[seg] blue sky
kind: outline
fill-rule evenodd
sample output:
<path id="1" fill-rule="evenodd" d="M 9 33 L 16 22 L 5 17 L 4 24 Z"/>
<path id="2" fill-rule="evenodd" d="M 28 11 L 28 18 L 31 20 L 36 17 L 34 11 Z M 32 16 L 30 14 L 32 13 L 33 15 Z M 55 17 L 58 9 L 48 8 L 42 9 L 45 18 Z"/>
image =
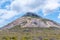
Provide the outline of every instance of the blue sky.
<path id="1" fill-rule="evenodd" d="M 60 23 L 60 0 L 0 0 L 0 27 L 2 27 L 8 24 L 9 23 L 10 23 L 23 15 L 27 12 L 33 12 L 45 18 L 53 20 L 59 23 Z"/>

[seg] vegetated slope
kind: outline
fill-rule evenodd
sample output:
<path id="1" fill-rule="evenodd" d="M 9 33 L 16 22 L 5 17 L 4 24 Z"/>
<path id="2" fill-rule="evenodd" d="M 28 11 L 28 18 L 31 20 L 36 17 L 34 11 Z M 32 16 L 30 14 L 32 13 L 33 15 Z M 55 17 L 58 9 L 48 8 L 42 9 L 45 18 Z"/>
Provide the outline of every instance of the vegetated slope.
<path id="1" fill-rule="evenodd" d="M 60 28 L 59 30 L 55 30 L 59 28 L 54 29 L 56 28 L 54 27 L 46 28 L 34 27 L 27 27 L 21 28 L 20 25 L 19 25 L 12 27 L 12 28 L 0 31 L 0 40 L 8 40 L 6 39 L 11 40 L 60 40 Z"/>

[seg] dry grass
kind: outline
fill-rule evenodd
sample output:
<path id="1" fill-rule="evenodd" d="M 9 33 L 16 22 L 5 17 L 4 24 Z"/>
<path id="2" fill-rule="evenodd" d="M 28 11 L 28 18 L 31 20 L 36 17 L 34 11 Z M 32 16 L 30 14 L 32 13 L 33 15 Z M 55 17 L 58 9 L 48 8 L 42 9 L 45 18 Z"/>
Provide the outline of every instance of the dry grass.
<path id="1" fill-rule="evenodd" d="M 15 27 L 14 29 L 13 27 L 14 31 L 11 29 L 10 29 L 6 31 L 0 31 L 0 40 L 5 40 L 3 39 L 8 40 L 12 40 L 10 39 L 15 40 L 60 40 L 60 30 L 55 30 L 47 28 L 22 28 L 15 30 Z"/>

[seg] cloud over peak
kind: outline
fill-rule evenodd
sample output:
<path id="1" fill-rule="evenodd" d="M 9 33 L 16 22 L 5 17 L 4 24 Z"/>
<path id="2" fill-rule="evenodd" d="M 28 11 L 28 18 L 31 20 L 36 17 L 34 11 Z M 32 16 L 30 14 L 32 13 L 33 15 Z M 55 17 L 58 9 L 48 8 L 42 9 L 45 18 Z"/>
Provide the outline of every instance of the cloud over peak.
<path id="1" fill-rule="evenodd" d="M 42 9 L 43 13 L 46 14 L 48 12 L 49 13 L 49 11 L 51 12 L 52 11 L 59 7 L 60 4 L 59 4 L 59 0 L 15 0 L 15 1 L 13 1 L 11 4 L 10 7 L 12 10 L 16 10 L 16 11 L 33 11 L 34 12 L 35 10 L 39 10 Z M 48 11 L 48 10 L 50 10 Z"/>
<path id="2" fill-rule="evenodd" d="M 12 12 L 11 11 L 15 12 L 13 11 L 17 12 L 17 14 L 21 12 L 30 12 L 28 11 L 33 12 L 39 12 L 37 11 L 41 9 L 44 15 L 46 15 L 54 11 L 56 10 L 54 9 L 58 9 L 56 8 L 60 7 L 60 2 L 59 4 L 60 1 L 58 0 L 13 0 L 15 1 L 10 0 L 11 4 L 3 6 L 7 8 L 4 10 L 4 9 L 0 12 L 6 13 L 4 12 L 8 11 L 6 15 Z M 1 3 L 0 7 L 1 7 L 3 3 L 7 2 L 8 0 L 3 1 L 5 0 L 3 0 Z M 9 10 L 10 11 L 7 10 L 8 8 Z M 13 14 L 15 15 L 14 12 Z"/>
<path id="3" fill-rule="evenodd" d="M 4 21 L 4 20 L 12 18 L 12 17 L 17 15 L 22 14 L 22 12 L 26 13 L 27 12 L 38 12 L 40 9 L 45 16 L 48 14 L 49 14 L 53 13 L 59 6 L 60 8 L 60 0 L 2 0 L 0 3 L 0 19 Z M 5 8 L 5 9 L 4 10 L 4 8 Z"/>

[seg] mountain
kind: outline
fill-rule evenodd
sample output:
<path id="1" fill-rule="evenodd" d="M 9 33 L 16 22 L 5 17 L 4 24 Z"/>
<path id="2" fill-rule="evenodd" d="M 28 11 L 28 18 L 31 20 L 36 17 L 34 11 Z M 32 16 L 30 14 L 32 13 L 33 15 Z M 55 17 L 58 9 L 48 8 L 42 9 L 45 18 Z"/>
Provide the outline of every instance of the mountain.
<path id="1" fill-rule="evenodd" d="M 43 18 L 40 16 L 36 14 L 31 12 L 27 12 L 27 13 L 22 16 L 22 17 L 17 19 L 11 23 L 10 23 L 2 28 L 0 29 L 9 29 L 15 26 L 19 26 L 18 25 L 23 28 L 26 27 L 39 27 L 44 28 L 55 27 L 60 28 L 60 25 L 57 23 L 51 20 L 44 18 Z"/>
<path id="2" fill-rule="evenodd" d="M 34 13 L 29 12 L 25 14 L 21 17 L 17 19 L 11 23 L 10 23 L 7 25 L 1 28 L 0 33 L 0 40 L 60 40 L 60 27 L 59 23 L 57 23 L 51 20 L 44 18 L 43 18 L 40 16 Z"/>

